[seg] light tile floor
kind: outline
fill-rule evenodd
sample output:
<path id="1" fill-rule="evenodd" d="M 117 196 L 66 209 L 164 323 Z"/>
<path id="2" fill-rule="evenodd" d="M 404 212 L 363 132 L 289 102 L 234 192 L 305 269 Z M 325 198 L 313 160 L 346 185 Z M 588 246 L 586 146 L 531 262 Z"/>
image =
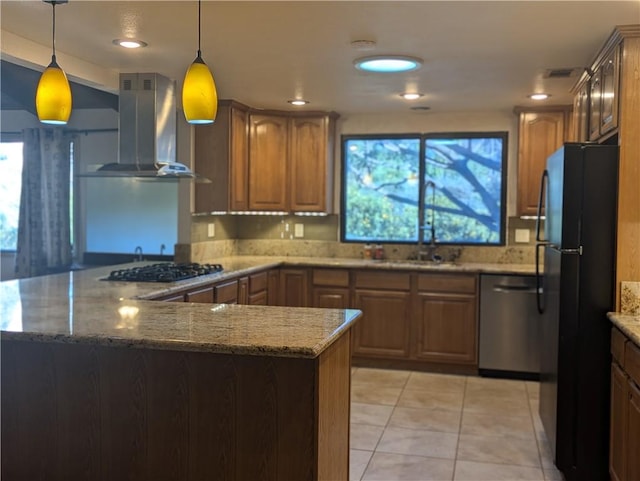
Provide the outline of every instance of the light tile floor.
<path id="1" fill-rule="evenodd" d="M 548 443 L 538 416 L 538 383 L 477 377 L 362 368 L 352 368 L 350 481 L 383 480 L 446 481 L 554 481 L 563 479 L 553 464 Z"/>

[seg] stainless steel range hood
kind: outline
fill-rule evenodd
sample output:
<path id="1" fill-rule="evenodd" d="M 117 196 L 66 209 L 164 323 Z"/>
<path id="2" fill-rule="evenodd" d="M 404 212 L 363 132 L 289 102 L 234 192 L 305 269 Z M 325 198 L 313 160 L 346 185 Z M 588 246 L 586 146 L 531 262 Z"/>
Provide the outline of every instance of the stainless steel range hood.
<path id="1" fill-rule="evenodd" d="M 200 182 L 211 182 L 210 180 L 191 171 L 189 167 L 176 161 L 176 105 L 175 82 L 157 73 L 122 73 L 120 77 L 119 102 L 119 153 L 118 162 L 110 163 L 101 166 L 96 171 L 79 174 L 83 177 L 139 177 L 172 180 L 183 178 L 190 178 Z"/>

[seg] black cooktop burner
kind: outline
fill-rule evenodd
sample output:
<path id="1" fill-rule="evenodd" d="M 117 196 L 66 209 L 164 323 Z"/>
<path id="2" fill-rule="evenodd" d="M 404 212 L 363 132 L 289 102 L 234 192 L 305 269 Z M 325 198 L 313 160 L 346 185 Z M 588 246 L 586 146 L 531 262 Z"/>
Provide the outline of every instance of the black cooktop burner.
<path id="1" fill-rule="evenodd" d="M 162 263 L 147 266 L 116 270 L 111 272 L 105 280 L 118 281 L 149 282 L 173 282 L 204 275 L 222 272 L 224 268 L 219 264 L 204 264 L 192 263 L 188 264 Z"/>

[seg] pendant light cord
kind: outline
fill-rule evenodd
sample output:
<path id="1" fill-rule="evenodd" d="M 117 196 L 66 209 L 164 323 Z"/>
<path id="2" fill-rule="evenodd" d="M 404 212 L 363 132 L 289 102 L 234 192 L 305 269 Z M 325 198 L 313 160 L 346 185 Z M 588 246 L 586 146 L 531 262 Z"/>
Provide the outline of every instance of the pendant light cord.
<path id="1" fill-rule="evenodd" d="M 53 16 L 52 43 L 52 51 L 53 49 L 52 59 L 54 63 L 56 62 L 55 45 L 55 29 L 56 25 L 55 14 L 55 9 L 56 3 L 54 0 L 52 3 L 53 12 Z"/>
<path id="2" fill-rule="evenodd" d="M 197 56 L 201 58 L 201 0 L 198 0 L 198 49 Z"/>

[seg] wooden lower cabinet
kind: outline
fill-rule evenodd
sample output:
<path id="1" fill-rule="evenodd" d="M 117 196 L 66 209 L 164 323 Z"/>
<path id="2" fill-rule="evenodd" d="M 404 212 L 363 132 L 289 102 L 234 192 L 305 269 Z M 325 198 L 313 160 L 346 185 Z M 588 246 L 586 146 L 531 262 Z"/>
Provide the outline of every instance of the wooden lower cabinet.
<path id="1" fill-rule="evenodd" d="M 363 316 L 354 327 L 354 336 L 353 353 L 357 356 L 370 356 L 397 359 L 408 359 L 410 351 L 409 346 L 409 336 L 411 320 L 411 300 L 409 292 L 362 289 L 355 289 L 354 307 L 363 311 Z"/>
<path id="2" fill-rule="evenodd" d="M 477 323 L 476 316 L 477 308 L 476 297 L 467 295 L 418 293 L 418 313 L 416 317 L 417 326 L 416 358 L 432 362 L 439 362 L 469 364 L 477 364 Z"/>
<path id="3" fill-rule="evenodd" d="M 635 481 L 640 480 L 640 349 L 614 326 L 612 333 L 612 340 L 611 399 L 609 472 L 612 481 Z"/>
<path id="4" fill-rule="evenodd" d="M 349 270 L 345 269 L 319 269 L 317 268 L 312 270 L 312 303 L 313 307 L 346 309 L 349 308 L 351 296 L 349 285 L 350 285 L 350 277 Z"/>
<path id="5" fill-rule="evenodd" d="M 350 304 L 349 300 L 350 298 L 350 292 L 348 288 L 334 287 L 313 287 L 313 307 L 345 309 L 349 308 Z"/>
<path id="6" fill-rule="evenodd" d="M 628 386 L 629 386 L 628 417 L 627 463 L 627 480 L 640 480 L 640 388 L 630 379 Z"/>
<path id="7" fill-rule="evenodd" d="M 214 299 L 214 290 L 213 286 L 208 286 L 195 290 L 186 292 L 184 296 L 185 302 L 202 303 L 213 303 Z"/>
<path id="8" fill-rule="evenodd" d="M 613 362 L 611 372 L 611 408 L 610 431 L 610 445 L 609 468 L 611 481 L 623 481 L 626 470 L 626 450 L 625 427 L 627 424 L 628 402 L 628 383 L 626 375 L 616 363 Z"/>
<path id="9" fill-rule="evenodd" d="M 309 307 L 309 299 L 308 288 L 309 284 L 308 279 L 309 274 L 307 269 L 301 269 L 281 268 L 279 275 L 279 305 L 291 307 Z"/>
<path id="10" fill-rule="evenodd" d="M 268 270 L 267 277 L 267 305 L 274 306 L 279 305 L 279 290 L 280 268 Z"/>
<path id="11" fill-rule="evenodd" d="M 229 304 L 238 304 L 238 280 L 234 279 L 233 280 L 227 281 L 214 286 L 215 299 L 215 303 L 222 304 L 222 303 Z"/>

